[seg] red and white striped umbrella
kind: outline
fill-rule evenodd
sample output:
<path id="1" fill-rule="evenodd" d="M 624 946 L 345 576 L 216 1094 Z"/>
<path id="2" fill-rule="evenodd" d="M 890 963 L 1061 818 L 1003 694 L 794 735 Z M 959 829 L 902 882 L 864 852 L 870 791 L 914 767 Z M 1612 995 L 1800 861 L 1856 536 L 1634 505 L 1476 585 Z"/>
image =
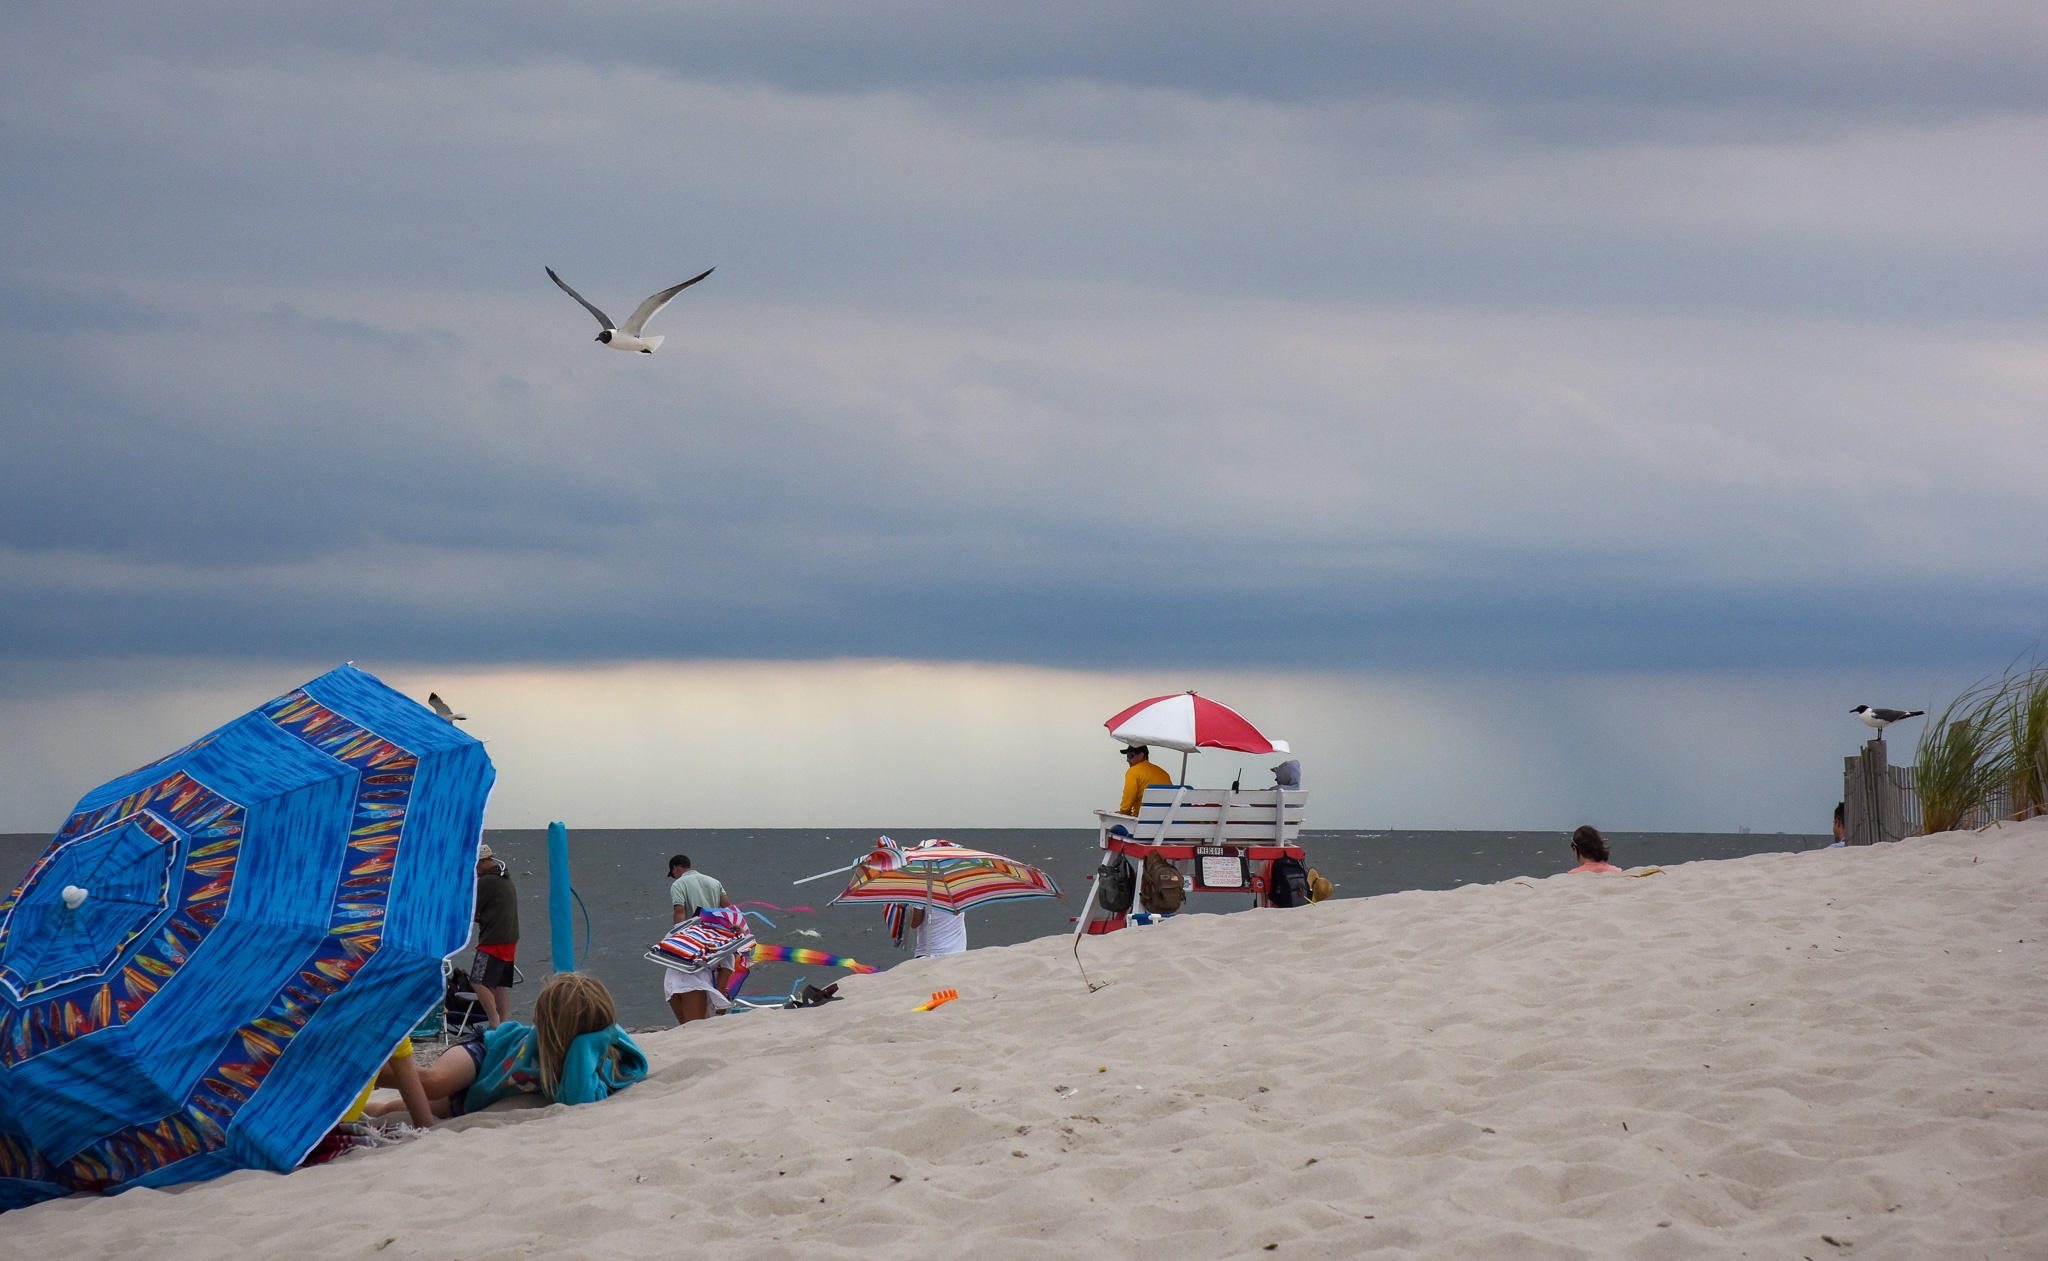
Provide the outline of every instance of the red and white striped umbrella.
<path id="1" fill-rule="evenodd" d="M 1285 741 L 1269 739 L 1234 709 L 1191 692 L 1147 699 L 1115 715 L 1105 723 L 1112 737 L 1129 745 L 1162 746 L 1187 753 L 1206 747 L 1260 754 L 1292 752 Z"/>

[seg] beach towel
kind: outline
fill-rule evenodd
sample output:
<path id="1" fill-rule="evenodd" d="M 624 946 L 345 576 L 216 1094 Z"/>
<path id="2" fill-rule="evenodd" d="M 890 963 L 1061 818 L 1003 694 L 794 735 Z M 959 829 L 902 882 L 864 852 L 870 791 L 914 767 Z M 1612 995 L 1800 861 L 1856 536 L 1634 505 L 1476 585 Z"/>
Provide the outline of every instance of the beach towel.
<path id="1" fill-rule="evenodd" d="M 645 1055 L 624 1030 L 615 1024 L 606 1029 L 580 1036 L 573 1041 L 564 1060 L 560 1084 L 551 1101 L 568 1104 L 595 1102 L 644 1078 L 649 1068 Z M 465 1099 L 464 1111 L 476 1111 L 515 1093 L 543 1094 L 534 1028 L 508 1020 L 485 1035 L 483 1061 Z"/>

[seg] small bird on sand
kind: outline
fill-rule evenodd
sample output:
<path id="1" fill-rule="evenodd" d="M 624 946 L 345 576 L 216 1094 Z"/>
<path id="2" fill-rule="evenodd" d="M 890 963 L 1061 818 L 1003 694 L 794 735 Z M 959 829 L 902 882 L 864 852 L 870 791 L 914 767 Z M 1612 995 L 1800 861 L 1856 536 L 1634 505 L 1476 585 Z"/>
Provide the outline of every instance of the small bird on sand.
<path id="1" fill-rule="evenodd" d="M 663 336 L 642 337 L 641 333 L 646 323 L 679 293 L 707 277 L 715 268 L 709 269 L 697 276 L 654 294 L 645 299 L 622 326 L 616 326 L 609 316 L 584 298 L 547 266 L 547 275 L 563 290 L 597 318 L 602 330 L 595 340 L 616 349 L 652 354 L 664 340 Z"/>
<path id="2" fill-rule="evenodd" d="M 430 692 L 428 700 L 429 706 L 438 716 L 451 723 L 462 721 L 466 721 L 466 715 L 454 712 L 451 707 L 436 693 Z"/>
<path id="3" fill-rule="evenodd" d="M 1907 718 L 1924 715 L 1924 711 L 1903 711 L 1886 708 L 1874 708 L 1863 704 L 1853 708 L 1850 712 L 1860 715 L 1861 721 L 1866 725 L 1881 732 L 1890 725 Z"/>

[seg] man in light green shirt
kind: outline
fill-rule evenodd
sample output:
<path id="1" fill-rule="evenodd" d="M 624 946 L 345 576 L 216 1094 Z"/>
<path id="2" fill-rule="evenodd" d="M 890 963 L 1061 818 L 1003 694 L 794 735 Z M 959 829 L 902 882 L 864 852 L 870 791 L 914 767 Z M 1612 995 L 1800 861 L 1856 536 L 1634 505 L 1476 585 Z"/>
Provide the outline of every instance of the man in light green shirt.
<path id="1" fill-rule="evenodd" d="M 714 1002 L 721 1007 L 730 1006 L 723 993 L 733 977 L 733 968 L 727 967 L 716 970 L 715 974 L 687 974 L 664 968 L 664 995 L 679 1024 L 709 1018 Z M 721 883 L 714 878 L 693 870 L 688 856 L 679 854 L 672 857 L 669 864 L 674 923 L 680 924 L 696 916 L 702 908 L 731 906 L 730 901 Z"/>
<path id="2" fill-rule="evenodd" d="M 673 910 L 672 923 L 680 923 L 696 916 L 699 910 L 709 907 L 727 907 L 731 903 L 721 883 L 714 878 L 693 870 L 688 856 L 679 854 L 672 857 L 669 864 Z"/>

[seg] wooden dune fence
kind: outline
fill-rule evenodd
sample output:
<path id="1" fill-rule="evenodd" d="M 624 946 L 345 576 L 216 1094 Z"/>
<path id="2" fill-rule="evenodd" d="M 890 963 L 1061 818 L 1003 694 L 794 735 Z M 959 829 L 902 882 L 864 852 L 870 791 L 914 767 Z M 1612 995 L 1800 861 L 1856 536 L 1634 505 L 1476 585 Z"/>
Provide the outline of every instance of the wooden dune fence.
<path id="1" fill-rule="evenodd" d="M 1889 765 L 1884 739 L 1875 737 L 1857 754 L 1845 758 L 1844 796 L 1846 842 L 1851 845 L 1866 845 L 1884 841 L 1888 842 L 1923 834 L 1923 812 L 1915 784 L 1915 767 Z M 2002 788 L 1991 791 L 1979 808 L 1966 819 L 1963 826 L 1973 826 L 2011 816 L 2010 798 Z"/>
<path id="2" fill-rule="evenodd" d="M 1885 741 L 1874 737 L 1856 754 L 1846 758 L 1843 801 L 1845 809 L 1845 840 L 1852 846 L 1894 841 L 1922 833 L 1922 814 L 1914 783 L 1914 766 L 1889 766 Z"/>

